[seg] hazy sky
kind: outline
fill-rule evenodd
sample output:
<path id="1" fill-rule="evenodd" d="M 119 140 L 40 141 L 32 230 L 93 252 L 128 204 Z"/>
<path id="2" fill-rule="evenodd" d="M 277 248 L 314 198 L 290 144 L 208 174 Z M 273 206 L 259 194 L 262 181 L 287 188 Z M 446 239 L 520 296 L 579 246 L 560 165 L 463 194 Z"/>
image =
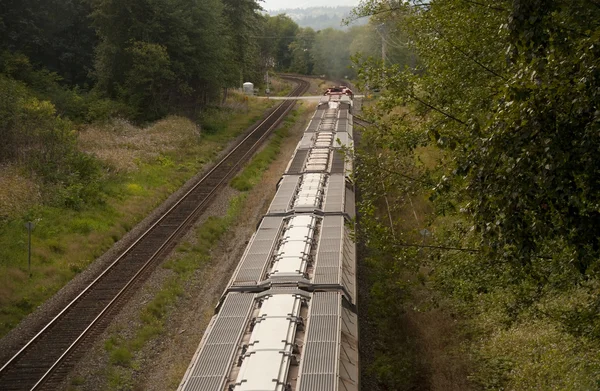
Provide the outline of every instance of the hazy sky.
<path id="1" fill-rule="evenodd" d="M 259 2 L 265 10 L 273 10 L 291 8 L 299 8 L 318 7 L 327 6 L 331 7 L 340 6 L 356 6 L 361 0 L 326 0 L 328 1 L 320 0 L 267 0 Z"/>

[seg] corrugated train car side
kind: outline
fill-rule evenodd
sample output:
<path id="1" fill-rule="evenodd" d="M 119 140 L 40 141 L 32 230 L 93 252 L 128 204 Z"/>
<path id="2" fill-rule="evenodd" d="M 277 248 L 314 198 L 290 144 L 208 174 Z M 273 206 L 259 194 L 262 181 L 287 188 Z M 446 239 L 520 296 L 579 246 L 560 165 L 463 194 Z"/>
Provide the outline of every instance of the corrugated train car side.
<path id="1" fill-rule="evenodd" d="M 342 147 L 353 149 L 351 99 L 347 96 L 324 96 L 295 151 L 279 184 L 276 194 L 244 252 L 178 390 L 189 391 L 357 391 L 359 387 L 358 326 L 356 311 L 356 252 L 351 233 L 355 214 L 354 187 L 349 178 L 353 163 L 342 153 Z"/>

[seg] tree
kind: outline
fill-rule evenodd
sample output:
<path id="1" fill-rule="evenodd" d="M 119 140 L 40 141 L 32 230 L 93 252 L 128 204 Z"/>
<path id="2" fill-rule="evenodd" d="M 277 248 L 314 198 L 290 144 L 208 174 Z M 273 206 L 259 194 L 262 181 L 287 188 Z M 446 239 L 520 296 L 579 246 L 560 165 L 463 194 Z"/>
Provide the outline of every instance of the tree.
<path id="1" fill-rule="evenodd" d="M 292 58 L 290 66 L 290 71 L 292 72 L 309 75 L 313 74 L 314 62 L 311 54 L 316 38 L 316 33 L 312 28 L 299 29 L 293 42 L 289 46 Z"/>
<path id="2" fill-rule="evenodd" d="M 291 18 L 283 14 L 272 17 L 267 15 L 261 45 L 261 54 L 272 60 L 276 69 L 280 71 L 288 71 L 292 63 L 292 54 L 290 50 L 290 44 L 296 39 L 296 35 L 299 31 L 299 27 Z"/>
<path id="3" fill-rule="evenodd" d="M 5 0 L 0 3 L 0 47 L 13 53 L 20 52 L 28 56 L 36 67 L 44 67 L 50 71 L 55 72 L 69 85 L 91 83 L 90 72 L 93 67 L 93 60 L 94 48 L 97 42 L 95 31 L 91 28 L 88 17 L 92 10 L 90 0 L 55 0 L 51 1 L 29 0 Z"/>
<path id="4" fill-rule="evenodd" d="M 351 69 L 352 61 L 351 63 L 349 48 L 353 38 L 348 34 L 342 31 L 329 28 L 318 32 L 312 52 L 315 64 L 314 74 L 324 74 L 331 78 L 341 78 L 346 76 L 353 77 L 353 72 Z"/>
<path id="5" fill-rule="evenodd" d="M 222 64 L 227 61 L 229 52 L 222 15 L 222 3 L 218 0 L 199 1 L 195 0 L 134 0 L 127 2 L 112 0 L 99 0 L 93 13 L 94 22 L 101 40 L 97 50 L 96 64 L 97 88 L 113 98 L 122 98 L 138 105 L 141 117 L 156 118 L 159 112 L 158 107 L 173 109 L 177 107 L 194 111 L 196 104 L 204 104 L 212 97 L 218 95 L 220 87 L 224 85 L 226 77 Z M 152 112 L 143 114 L 144 104 L 152 101 Z M 157 67 L 142 63 L 150 58 L 158 59 Z M 150 75 L 160 76 L 161 80 L 153 82 Z M 149 90 L 145 86 L 149 83 L 153 84 Z M 143 68 L 141 75 L 136 72 Z"/>
<path id="6" fill-rule="evenodd" d="M 158 118 L 166 114 L 167 107 L 164 103 L 168 98 L 169 88 L 169 84 L 173 82 L 175 77 L 169 55 L 165 46 L 143 42 L 135 42 L 131 47 L 127 49 L 128 55 L 131 56 L 132 65 L 127 75 L 125 86 L 128 92 L 129 98 L 129 103 L 134 107 L 142 107 L 152 112 L 154 117 Z"/>
<path id="7" fill-rule="evenodd" d="M 259 80 L 262 74 L 258 69 L 260 61 L 259 56 L 259 46 L 257 42 L 257 38 L 260 34 L 262 19 L 259 13 L 260 7 L 256 0 L 223 0 L 224 5 L 223 14 L 225 18 L 230 38 L 230 45 L 231 53 L 227 62 L 231 63 L 230 65 L 228 81 L 229 86 L 241 86 L 241 83 L 248 80 Z"/>

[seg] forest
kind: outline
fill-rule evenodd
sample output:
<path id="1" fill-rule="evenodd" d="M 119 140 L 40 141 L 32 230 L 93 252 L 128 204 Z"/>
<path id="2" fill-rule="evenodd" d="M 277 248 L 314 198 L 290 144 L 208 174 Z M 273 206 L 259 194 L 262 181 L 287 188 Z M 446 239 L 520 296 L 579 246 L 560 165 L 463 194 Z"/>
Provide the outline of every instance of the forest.
<path id="1" fill-rule="evenodd" d="M 351 13 L 354 7 L 348 6 L 338 6 L 334 7 L 330 6 L 314 6 L 309 8 L 287 8 L 268 11 L 269 15 L 274 16 L 284 14 L 288 16 L 302 27 L 305 28 L 309 27 L 316 31 L 331 28 L 345 30 L 351 27 L 359 26 L 367 24 L 369 19 L 368 17 L 353 20 L 352 23 L 343 23 Z"/>

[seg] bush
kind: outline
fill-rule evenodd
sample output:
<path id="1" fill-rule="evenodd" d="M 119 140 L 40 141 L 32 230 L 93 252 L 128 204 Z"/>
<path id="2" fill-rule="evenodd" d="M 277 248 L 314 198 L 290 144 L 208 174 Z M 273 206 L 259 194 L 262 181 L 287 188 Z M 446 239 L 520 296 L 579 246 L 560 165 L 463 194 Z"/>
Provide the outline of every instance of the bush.
<path id="1" fill-rule="evenodd" d="M 77 150 L 76 145 L 76 133 L 71 122 L 58 116 L 55 107 L 50 101 L 38 99 L 20 82 L 0 76 L 0 132 L 3 136 L 3 141 L 0 145 L 0 163 L 18 163 L 31 169 L 47 184 L 57 184 L 62 186 L 63 200 L 68 207 L 79 207 L 84 200 L 89 199 L 97 193 L 97 186 L 94 185 L 100 174 L 100 166 L 96 159 Z"/>
<path id="2" fill-rule="evenodd" d="M 108 99 L 102 98 L 95 92 L 91 92 L 83 96 L 86 104 L 86 110 L 85 121 L 89 123 L 96 122 L 106 122 L 113 118 L 133 118 L 135 114 L 135 111 L 124 103 Z"/>
<path id="3" fill-rule="evenodd" d="M 562 331 L 551 323 L 539 321 L 516 325 L 507 330 L 500 330 L 482 344 L 479 354 L 485 365 L 477 377 L 478 382 L 486 389 L 493 390 L 501 389 L 522 390 L 588 390 L 597 389 L 600 384 L 600 348 L 583 338 L 577 338 Z"/>

